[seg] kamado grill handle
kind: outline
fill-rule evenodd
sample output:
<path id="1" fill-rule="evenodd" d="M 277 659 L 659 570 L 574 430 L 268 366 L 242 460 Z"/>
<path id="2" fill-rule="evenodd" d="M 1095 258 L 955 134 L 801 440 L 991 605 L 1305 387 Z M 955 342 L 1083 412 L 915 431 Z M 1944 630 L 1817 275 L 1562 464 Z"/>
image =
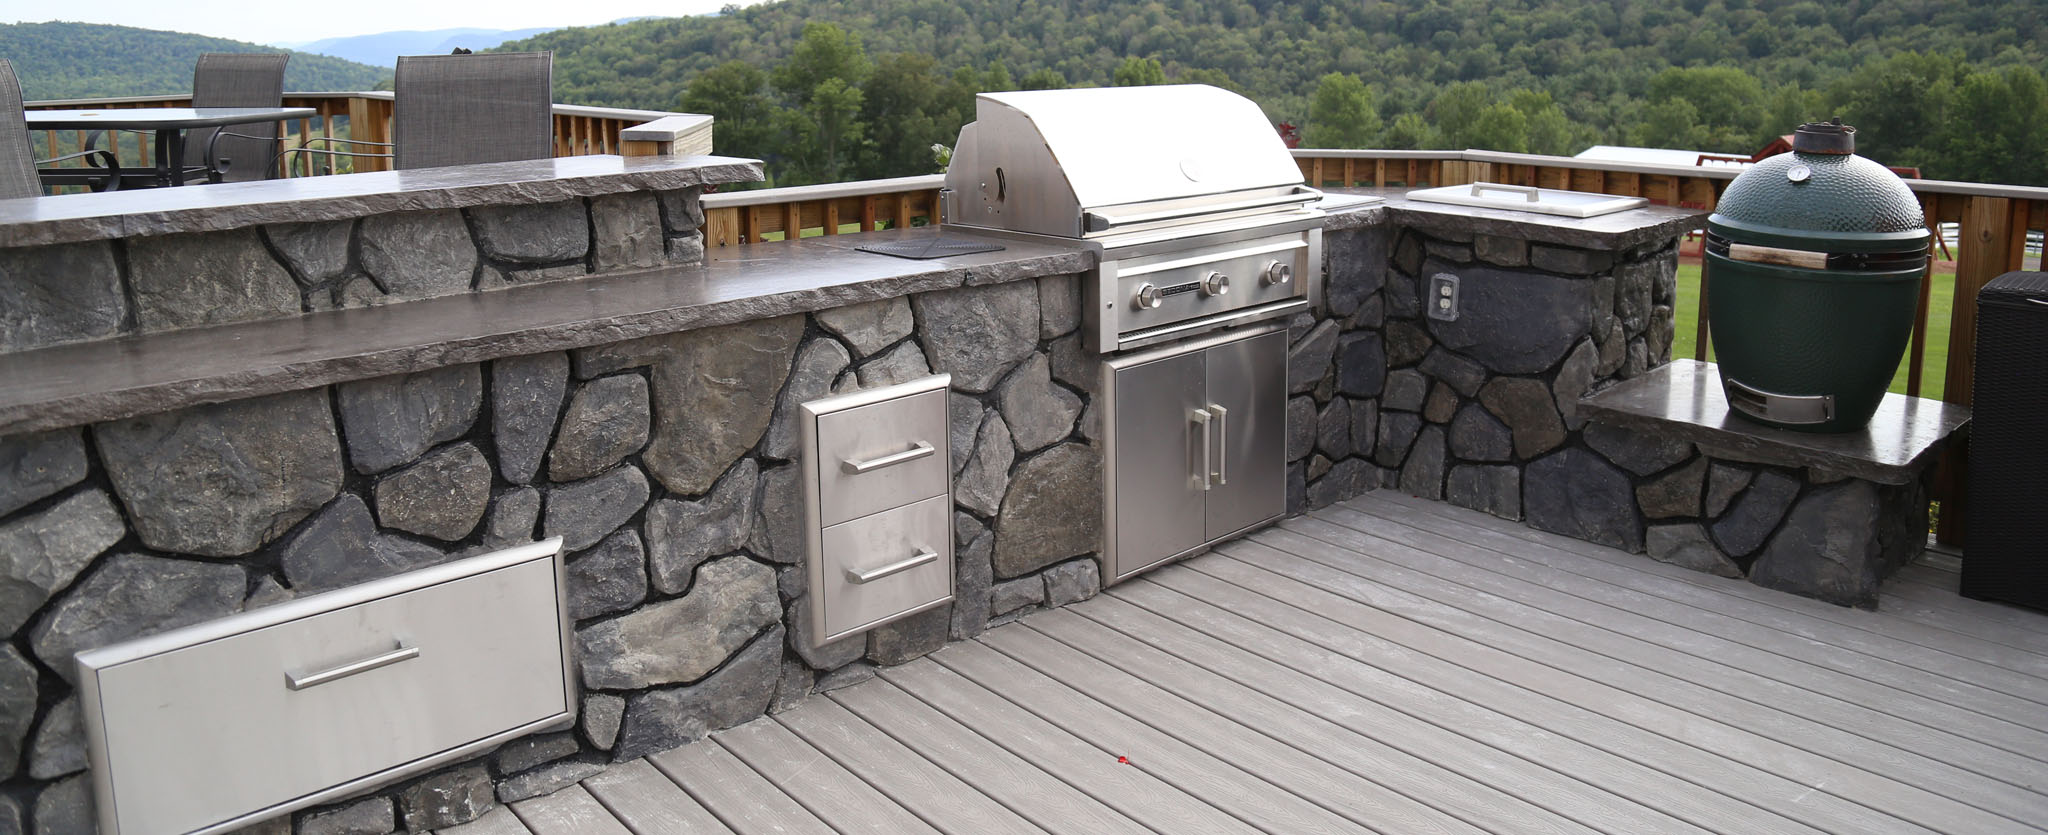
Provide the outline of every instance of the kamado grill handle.
<path id="1" fill-rule="evenodd" d="M 1209 203 L 1198 206 L 1131 214 L 1119 214 L 1095 212 L 1083 212 L 1085 232 L 1100 232 L 1122 226 L 1214 214 L 1224 212 L 1288 204 L 1305 204 L 1322 199 L 1324 192 L 1305 186 L 1296 186 L 1294 192 L 1278 195 L 1269 195 L 1222 203 Z"/>

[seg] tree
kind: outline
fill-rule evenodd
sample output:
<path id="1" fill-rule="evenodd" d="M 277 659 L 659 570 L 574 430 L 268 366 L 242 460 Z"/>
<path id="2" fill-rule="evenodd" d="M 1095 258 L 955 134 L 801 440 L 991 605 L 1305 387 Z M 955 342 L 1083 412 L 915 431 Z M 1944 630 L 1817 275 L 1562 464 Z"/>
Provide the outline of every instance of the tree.
<path id="1" fill-rule="evenodd" d="M 1311 100 L 1308 121 L 1303 138 L 1305 147 L 1362 149 L 1374 147 L 1383 124 L 1374 106 L 1370 89 L 1356 76 L 1331 72 L 1322 77 Z"/>
<path id="2" fill-rule="evenodd" d="M 1582 143 L 1579 131 L 1547 92 L 1517 89 L 1508 94 L 1507 103 L 1522 114 L 1526 121 L 1527 152 L 1550 155 L 1572 155 Z"/>
<path id="3" fill-rule="evenodd" d="M 933 173 L 938 169 L 930 145 L 937 144 L 952 145 L 962 121 L 949 80 L 939 75 L 935 58 L 921 53 L 897 53 L 877 58 L 863 91 L 862 122 L 867 126 L 868 154 L 859 169 L 860 178 L 878 178 Z"/>
<path id="4" fill-rule="evenodd" d="M 1467 147 L 1511 153 L 1528 153 L 1528 119 L 1522 112 L 1511 105 L 1503 102 L 1490 105 L 1480 111 L 1469 130 Z"/>
<path id="5" fill-rule="evenodd" d="M 1167 83 L 1161 63 L 1155 58 L 1146 58 L 1128 57 L 1115 70 L 1112 77 L 1113 86 L 1119 87 L 1161 85 Z"/>
<path id="6" fill-rule="evenodd" d="M 1434 147 L 1457 148 L 1474 147 L 1473 132 L 1482 111 L 1493 103 L 1493 97 L 1484 84 L 1479 82 L 1459 82 L 1444 89 L 1432 100 L 1428 108 L 1428 115 L 1434 124 L 1434 137 L 1430 144 Z"/>
<path id="7" fill-rule="evenodd" d="M 1703 147 L 1703 133 L 1699 128 L 1696 108 L 1688 100 L 1670 99 L 1652 104 L 1642 110 L 1639 122 L 1630 133 L 1633 144 L 1645 147 L 1687 149 L 1697 150 Z"/>
<path id="8" fill-rule="evenodd" d="M 687 112 L 704 113 L 714 116 L 714 150 L 719 153 L 747 157 L 764 157 L 770 154 L 775 132 L 774 107 L 765 94 L 766 73 L 747 62 L 732 61 L 698 74 L 691 81 L 680 103 L 681 109 Z"/>
<path id="9" fill-rule="evenodd" d="M 1388 149 L 1405 150 L 1419 149 L 1436 145 L 1437 141 L 1433 130 L 1421 114 L 1412 112 L 1400 115 L 1382 136 L 1380 144 Z"/>
<path id="10" fill-rule="evenodd" d="M 848 86 L 856 86 L 865 80 L 870 68 L 858 35 L 848 33 L 831 23 L 811 22 L 804 25 L 802 37 L 787 60 L 772 75 L 774 86 L 793 102 L 800 105 L 808 103 L 818 86 L 830 79 L 838 79 Z"/>
<path id="11" fill-rule="evenodd" d="M 1857 140 L 1859 153 L 1891 164 L 1932 166 L 1938 164 L 1928 149 L 1937 134 L 1952 120 L 1948 117 L 1955 106 L 1958 85 L 1970 71 L 1960 53 L 1933 53 L 1903 52 L 1845 79 L 1830 90 L 1836 114 L 1859 128 Z M 1817 110 L 1799 121 L 1821 118 L 1832 114 Z M 1799 122 L 1778 126 L 1779 134 L 1791 131 Z"/>
<path id="12" fill-rule="evenodd" d="M 1693 121 L 1690 144 L 1662 146 L 1748 155 L 1756 149 L 1749 146 L 1758 129 L 1763 101 L 1762 87 L 1757 80 L 1739 68 L 1725 66 L 1666 68 L 1651 79 L 1647 96 L 1652 107 L 1666 106 L 1665 115 L 1678 112 L 1669 106 L 1673 101 L 1691 105 Z"/>
<path id="13" fill-rule="evenodd" d="M 1056 70 L 1049 67 L 1042 67 L 1026 74 L 1019 82 L 1018 89 L 1023 90 L 1049 90 L 1066 89 L 1068 84 L 1064 76 Z"/>
<path id="14" fill-rule="evenodd" d="M 2033 185 L 2048 184 L 2048 135 L 2040 127 L 2048 122 L 2048 83 L 2030 67 L 2011 67 L 2000 73 L 1972 73 L 1961 81 L 1956 90 L 1954 105 L 1959 112 L 1997 114 L 1996 118 L 1980 120 L 1954 120 L 1943 128 L 1936 139 L 1939 177 L 1982 182 Z"/>
<path id="15" fill-rule="evenodd" d="M 787 103 L 779 120 L 787 138 L 786 152 L 791 164 L 792 184 L 841 181 L 861 149 L 866 127 L 859 117 L 864 97 L 859 87 L 871 68 L 858 38 L 829 23 L 811 22 L 804 26 L 802 39 L 792 51 L 790 59 L 774 71 L 772 81 Z"/>

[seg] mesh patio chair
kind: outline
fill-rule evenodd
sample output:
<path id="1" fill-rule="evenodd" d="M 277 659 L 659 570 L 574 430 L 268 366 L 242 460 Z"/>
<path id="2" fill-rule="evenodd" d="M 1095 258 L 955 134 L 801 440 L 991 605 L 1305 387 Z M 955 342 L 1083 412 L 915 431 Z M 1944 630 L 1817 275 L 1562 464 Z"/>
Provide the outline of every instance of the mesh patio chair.
<path id="1" fill-rule="evenodd" d="M 82 158 L 95 160 L 100 164 L 90 169 L 95 175 L 104 174 L 104 179 L 95 178 L 94 191 L 118 187 L 121 172 L 113 153 L 102 150 L 88 150 L 44 160 L 36 160 L 24 113 L 22 92 L 11 63 L 0 57 L 0 199 L 40 196 L 44 193 L 37 166 Z"/>
<path id="2" fill-rule="evenodd" d="M 285 156 L 302 152 L 329 156 L 391 158 L 395 169 L 405 169 L 548 158 L 554 156 L 552 110 L 552 52 L 400 56 L 394 81 L 393 143 L 382 143 L 360 140 L 318 139 L 357 148 L 389 148 L 387 152 L 310 148 L 285 150 Z"/>
<path id="3" fill-rule="evenodd" d="M 203 53 L 195 64 L 192 107 L 280 107 L 288 54 L 229 53 Z M 221 129 L 194 130 L 186 137 L 185 162 L 188 168 L 204 168 L 211 180 L 232 182 L 268 179 L 276 175 L 279 138 L 275 122 Z"/>

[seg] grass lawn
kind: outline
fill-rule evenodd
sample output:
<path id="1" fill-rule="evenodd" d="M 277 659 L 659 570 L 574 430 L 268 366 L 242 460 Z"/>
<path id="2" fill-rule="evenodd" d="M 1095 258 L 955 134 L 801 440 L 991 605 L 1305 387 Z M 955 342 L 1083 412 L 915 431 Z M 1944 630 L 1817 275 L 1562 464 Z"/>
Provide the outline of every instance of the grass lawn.
<path id="1" fill-rule="evenodd" d="M 1923 370 L 1921 397 L 1938 398 L 1943 390 L 1953 302 L 1954 274 L 1951 267 L 1949 272 L 1936 272 L 1933 276 Z M 1700 263 L 1695 259 L 1683 259 L 1678 268 L 1677 287 L 1676 330 L 1672 350 L 1672 358 L 1690 358 L 1694 356 L 1700 307 Z M 1890 388 L 1892 392 L 1905 393 L 1910 353 L 1901 359 Z M 1711 361 L 1713 357 L 1710 345 L 1706 359 Z"/>

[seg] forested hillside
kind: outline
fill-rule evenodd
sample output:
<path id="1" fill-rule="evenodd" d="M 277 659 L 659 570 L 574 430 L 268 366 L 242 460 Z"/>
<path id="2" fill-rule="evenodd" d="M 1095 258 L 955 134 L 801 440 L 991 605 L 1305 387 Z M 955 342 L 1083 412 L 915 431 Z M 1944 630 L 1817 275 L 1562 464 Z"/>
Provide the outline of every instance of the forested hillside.
<path id="1" fill-rule="evenodd" d="M 718 116 L 720 152 L 766 157 L 779 185 L 937 171 L 931 143 L 950 144 L 979 90 L 1197 81 L 1231 87 L 1261 102 L 1271 119 L 1302 125 L 1307 144 L 1358 147 L 1435 147 L 1573 153 L 1593 143 L 1649 145 L 1746 154 L 1803 119 L 1836 114 L 1861 127 L 1860 150 L 1891 165 L 1918 165 L 1930 177 L 2048 185 L 2048 47 L 2040 0 L 1371 0 L 783 0 L 711 16 L 559 30 L 502 48 L 555 50 L 558 100 L 582 104 L 708 110 Z"/>
<path id="2" fill-rule="evenodd" d="M 11 60 L 27 100 L 190 93 L 194 62 L 204 52 L 277 52 L 275 47 L 196 35 L 99 24 L 55 22 L 0 25 L 0 56 Z M 381 84 L 388 87 L 391 71 L 326 56 L 294 52 L 287 66 L 285 89 L 289 91 L 350 91 L 374 89 Z"/>

